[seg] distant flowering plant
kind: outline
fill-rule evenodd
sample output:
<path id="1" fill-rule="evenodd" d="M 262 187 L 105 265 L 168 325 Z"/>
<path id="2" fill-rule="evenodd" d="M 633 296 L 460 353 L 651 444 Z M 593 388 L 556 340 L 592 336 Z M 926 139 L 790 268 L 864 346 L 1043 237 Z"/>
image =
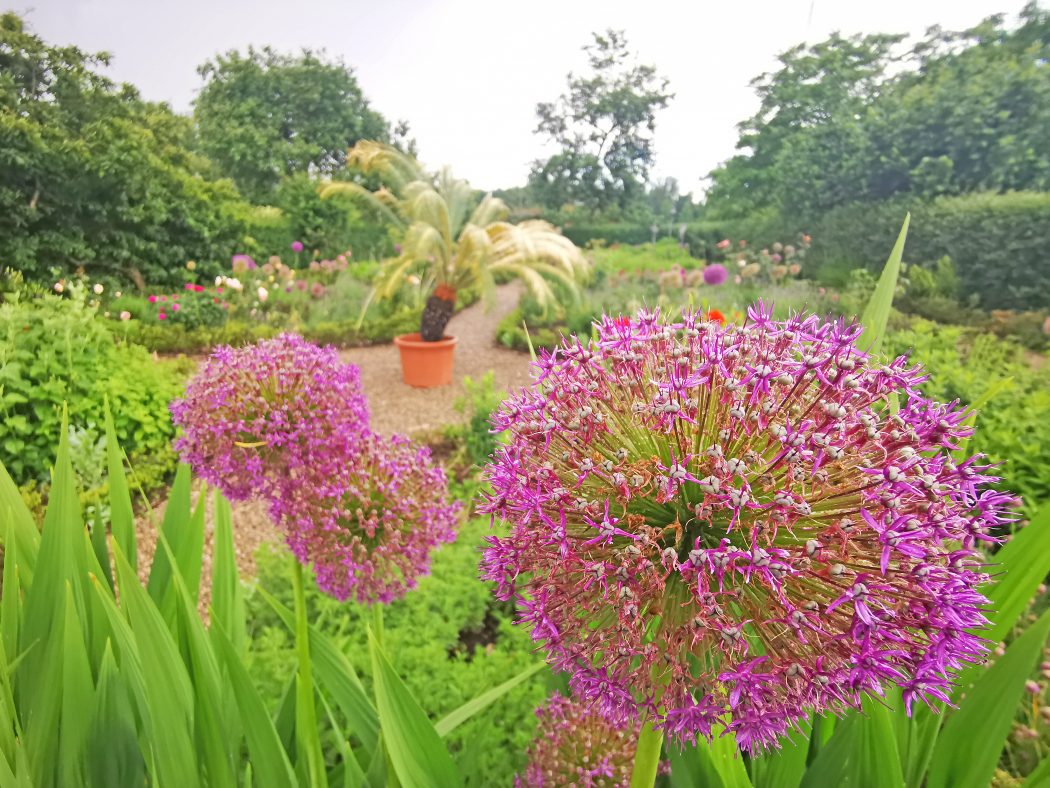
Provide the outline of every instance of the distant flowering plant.
<path id="1" fill-rule="evenodd" d="M 715 263 L 707 266 L 703 269 L 703 276 L 704 282 L 708 285 L 715 286 L 723 284 L 728 277 L 728 271 L 723 265 Z"/>
<path id="2" fill-rule="evenodd" d="M 555 692 L 536 712 L 539 723 L 537 734 L 527 750 L 528 762 L 523 776 L 515 776 L 515 788 L 574 788 L 578 786 L 620 788 L 628 788 L 638 742 L 640 723 L 625 727 L 612 724 L 584 704 Z M 669 772 L 669 764 L 664 762 L 660 771 Z"/>
<path id="3" fill-rule="evenodd" d="M 428 449 L 415 447 L 403 436 L 384 438 L 370 431 L 368 409 L 357 366 L 341 362 L 334 348 L 321 348 L 291 333 L 239 349 L 224 347 L 216 350 L 188 385 L 185 397 L 171 405 L 173 420 L 183 431 L 174 446 L 199 475 L 236 501 L 254 497 L 264 500 L 294 554 L 304 564 L 313 565 L 319 587 L 340 600 L 353 595 L 361 602 L 388 602 L 406 593 L 428 569 L 432 548 L 454 540 L 460 504 L 447 501 L 447 481 L 443 469 L 430 461 Z"/>
<path id="4" fill-rule="evenodd" d="M 569 339 L 539 360 L 536 384 L 505 403 L 492 422 L 511 436 L 485 471 L 491 487 L 480 510 L 509 521 L 510 535 L 490 538 L 482 568 L 502 599 L 514 598 L 554 669 L 570 672 L 573 692 L 613 721 L 647 719 L 683 742 L 729 729 L 745 751 L 773 747 L 814 711 L 840 713 L 898 684 L 909 712 L 916 700 L 947 703 L 956 672 L 985 658 L 986 643 L 969 631 L 985 622 L 980 586 L 989 579 L 976 545 L 1006 520 L 1013 498 L 988 488 L 995 479 L 977 457 L 956 461 L 951 454 L 972 431 L 959 404 L 936 404 L 918 391 L 924 373 L 902 356 L 884 364 L 857 348 L 860 326 L 801 315 L 778 321 L 762 302 L 748 309 L 745 325 L 721 324 L 693 311 L 672 322 L 645 310 L 632 319 L 604 317 L 592 342 Z"/>

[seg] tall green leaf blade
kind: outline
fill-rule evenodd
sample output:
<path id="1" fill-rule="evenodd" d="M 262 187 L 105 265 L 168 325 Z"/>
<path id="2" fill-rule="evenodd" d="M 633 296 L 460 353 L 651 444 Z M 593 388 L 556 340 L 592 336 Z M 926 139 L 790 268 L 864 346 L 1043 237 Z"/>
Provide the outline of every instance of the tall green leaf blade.
<path id="1" fill-rule="evenodd" d="M 995 565 L 992 569 L 998 578 L 992 587 L 984 592 L 989 599 L 992 625 L 980 634 L 994 642 L 999 642 L 1007 635 L 1036 593 L 1039 585 L 1050 571 L 1050 502 L 1033 517 L 1028 526 L 1017 531 L 1007 543 L 992 557 Z"/>
<path id="2" fill-rule="evenodd" d="M 377 703 L 387 752 L 395 772 L 404 788 L 451 788 L 462 785 L 462 779 L 434 726 L 405 686 L 370 631 L 369 641 Z"/>
<path id="3" fill-rule="evenodd" d="M 351 726 L 354 734 L 359 738 L 366 749 L 371 752 L 377 747 L 379 735 L 379 714 L 353 667 L 339 648 L 327 637 L 311 626 L 309 633 L 313 667 L 319 682 L 331 695 Z M 259 588 L 258 592 L 268 602 L 290 631 L 294 632 L 294 615 L 288 608 L 264 589 Z"/>
<path id="4" fill-rule="evenodd" d="M 747 773 L 734 736 L 730 734 L 723 737 L 713 731 L 714 739 L 710 742 L 700 739 L 692 746 L 682 748 L 670 743 L 666 748 L 671 767 L 670 781 L 673 788 L 690 788 L 694 786 L 710 786 L 714 788 L 750 788 L 753 784 Z"/>
<path id="5" fill-rule="evenodd" d="M 91 712 L 94 705 L 94 684 L 86 647 L 73 600 L 72 587 L 67 583 L 62 637 L 61 714 L 61 723 L 58 729 L 59 743 L 58 771 L 60 785 L 83 785 L 83 757 L 90 730 Z"/>
<path id="6" fill-rule="evenodd" d="M 170 544 L 178 544 L 180 540 L 178 533 L 189 522 L 191 515 L 191 477 L 189 465 L 179 464 L 169 495 L 160 531 L 168 538 Z M 169 557 L 160 550 L 154 556 L 150 571 L 147 588 L 150 595 L 159 606 L 170 589 L 173 568 Z"/>
<path id="7" fill-rule="evenodd" d="M 41 535 L 31 513 L 26 506 L 17 486 L 2 463 L 0 463 L 0 518 L 10 526 L 10 533 L 4 533 L 5 549 L 11 544 L 15 544 L 21 557 L 21 569 L 22 581 L 27 585 L 31 584 L 33 572 L 37 557 Z"/>
<path id="8" fill-rule="evenodd" d="M 125 470 L 123 452 L 119 446 L 113 418 L 107 401 L 105 405 L 105 431 L 106 441 L 108 494 L 110 506 L 110 525 L 113 538 L 121 548 L 131 567 L 138 571 L 136 532 L 132 500 Z"/>
<path id="9" fill-rule="evenodd" d="M 144 683 L 145 698 L 148 705 L 151 727 L 147 734 L 154 751 L 155 780 L 162 785 L 193 785 L 199 782 L 196 748 L 193 739 L 193 688 L 176 644 L 161 612 L 143 587 L 118 547 L 114 552 L 122 604 L 126 610 L 143 673 L 151 678 Z"/>
<path id="10" fill-rule="evenodd" d="M 22 555 L 18 541 L 14 536 L 14 525 L 10 519 L 5 520 L 3 571 L 3 592 L 0 596 L 0 644 L 6 654 L 17 654 L 19 649 L 19 638 L 22 609 L 21 603 L 22 589 L 21 573 L 22 569 Z M 6 660 L 0 667 L 6 670 Z"/>
<path id="11" fill-rule="evenodd" d="M 146 784 L 145 766 L 138 743 L 135 715 L 124 679 L 116 663 L 112 649 L 107 645 L 100 663 L 88 744 L 87 775 L 88 784 L 94 786 L 128 786 Z"/>
<path id="12" fill-rule="evenodd" d="M 546 663 L 538 662 L 522 671 L 512 678 L 468 701 L 441 719 L 435 726 L 439 736 L 443 738 L 472 717 L 494 703 L 511 690 L 522 683 L 545 667 Z"/>
<path id="13" fill-rule="evenodd" d="M 214 511 L 211 612 L 212 620 L 218 622 L 229 636 L 237 653 L 243 654 L 247 638 L 245 609 L 243 591 L 238 573 L 232 530 L 232 520 L 230 504 L 219 491 L 215 490 L 213 497 Z"/>
<path id="14" fill-rule="evenodd" d="M 1050 610 L 1048 610 L 1018 638 L 1010 644 L 1005 653 L 976 680 L 961 700 L 958 710 L 950 714 L 941 732 L 931 761 L 927 783 L 928 788 L 982 788 L 990 783 L 1001 752 L 1010 732 L 1016 709 L 1025 691 L 1024 685 L 1034 666 L 1038 661 L 1050 630 Z"/>
<path id="15" fill-rule="evenodd" d="M 306 607 L 302 565 L 298 560 L 293 559 L 295 604 L 296 608 L 296 649 L 298 657 L 298 669 L 296 679 L 296 719 L 297 769 L 304 764 L 309 783 L 313 788 L 325 788 L 327 780 L 324 764 L 324 758 L 318 734 L 319 728 L 316 715 L 315 696 L 309 645 L 310 639 Z"/>
<path id="16" fill-rule="evenodd" d="M 862 703 L 862 712 L 849 712 L 846 718 L 838 723 L 833 734 L 804 775 L 801 785 L 805 788 L 820 788 L 827 785 L 856 786 L 860 788 L 875 786 L 890 788 L 904 788 L 903 771 L 891 712 L 877 700 L 866 697 Z"/>
<path id="17" fill-rule="evenodd" d="M 213 625 L 211 631 L 217 654 L 225 667 L 236 698 L 241 717 L 244 723 L 246 740 L 255 783 L 261 788 L 294 788 L 298 785 L 294 771 L 272 721 L 245 667 L 227 635 L 222 630 L 221 626 Z"/>
<path id="18" fill-rule="evenodd" d="M 904 247 L 910 222 L 910 212 L 906 216 L 897 240 L 880 276 L 875 290 L 861 318 L 864 330 L 857 343 L 858 347 L 874 354 L 878 352 L 885 334 L 900 271 Z"/>
<path id="19" fill-rule="evenodd" d="M 807 720 L 804 724 L 802 733 L 789 740 L 783 741 L 780 749 L 767 752 L 751 759 L 751 780 L 756 788 L 798 788 L 806 769 L 806 763 L 813 724 Z"/>

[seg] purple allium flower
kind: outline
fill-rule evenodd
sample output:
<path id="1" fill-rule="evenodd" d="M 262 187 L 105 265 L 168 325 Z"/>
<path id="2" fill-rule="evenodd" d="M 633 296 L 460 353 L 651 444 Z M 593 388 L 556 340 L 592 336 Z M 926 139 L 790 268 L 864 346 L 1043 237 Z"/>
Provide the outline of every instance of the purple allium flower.
<path id="1" fill-rule="evenodd" d="M 231 268 L 234 273 L 243 273 L 248 270 L 255 270 L 258 266 L 251 256 L 244 254 L 232 255 L 231 262 Z"/>
<path id="2" fill-rule="evenodd" d="M 713 264 L 706 266 L 703 270 L 703 277 L 706 284 L 711 285 L 720 285 L 724 283 L 728 276 L 727 268 L 720 264 Z"/>
<path id="3" fill-rule="evenodd" d="M 256 495 L 274 498 L 285 486 L 297 487 L 305 475 L 320 477 L 339 471 L 356 453 L 368 429 L 369 413 L 357 366 L 341 363 L 334 348 L 321 348 L 293 334 L 286 334 L 238 349 L 226 346 L 216 349 L 188 385 L 185 397 L 171 404 L 172 419 L 184 432 L 175 442 L 175 448 L 196 473 L 232 499 L 240 500 Z"/>
<path id="4" fill-rule="evenodd" d="M 926 377 L 902 355 L 885 365 L 856 348 L 861 327 L 800 314 L 779 322 L 762 302 L 748 309 L 745 326 L 705 322 L 701 312 L 685 312 L 679 322 L 664 322 L 656 311 L 640 311 L 634 320 L 603 318 L 595 341 L 568 340 L 539 359 L 535 384 L 503 404 L 492 423 L 510 436 L 485 472 L 491 487 L 480 510 L 510 521 L 508 537 L 490 537 L 482 568 L 502 599 L 514 598 L 535 639 L 544 642 L 552 666 L 570 673 L 574 694 L 613 721 L 647 718 L 684 741 L 727 727 L 747 751 L 771 747 L 812 710 L 840 713 L 894 684 L 902 687 L 904 703 L 947 701 L 958 669 L 983 660 L 988 645 L 969 631 L 985 623 L 980 587 L 988 578 L 975 542 L 988 540 L 1014 499 L 987 488 L 994 478 L 976 456 L 957 462 L 949 453 L 971 432 L 959 403 L 937 404 L 917 390 Z"/>
<path id="5" fill-rule="evenodd" d="M 347 599 L 352 593 L 359 602 L 391 602 L 416 586 L 419 577 L 428 573 L 432 548 L 455 540 L 461 504 L 447 500 L 447 480 L 442 468 L 431 461 L 429 448 L 415 446 L 404 436 L 384 437 L 370 433 L 358 448 L 357 457 L 317 479 L 289 488 L 271 503 L 271 514 L 285 531 L 290 548 L 303 564 L 313 564 L 319 587 L 337 599 Z"/>
<path id="6" fill-rule="evenodd" d="M 641 723 L 625 727 L 612 724 L 584 704 L 554 692 L 545 705 L 536 709 L 539 728 L 527 751 L 528 762 L 523 776 L 515 776 L 515 788 L 572 788 L 576 786 L 619 788 L 629 788 Z M 662 770 L 666 771 L 669 765 L 664 762 Z"/>
<path id="7" fill-rule="evenodd" d="M 293 252 L 298 253 L 303 252 L 304 246 L 302 242 L 298 240 L 294 240 L 290 245 Z"/>

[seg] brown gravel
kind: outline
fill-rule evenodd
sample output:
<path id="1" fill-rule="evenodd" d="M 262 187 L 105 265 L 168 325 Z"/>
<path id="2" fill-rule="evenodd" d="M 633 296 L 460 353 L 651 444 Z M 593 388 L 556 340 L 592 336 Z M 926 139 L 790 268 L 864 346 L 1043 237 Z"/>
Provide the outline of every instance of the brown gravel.
<path id="1" fill-rule="evenodd" d="M 434 389 L 415 389 L 402 382 L 398 351 L 393 344 L 343 350 L 340 354 L 342 359 L 358 365 L 370 406 L 372 427 L 380 433 L 397 432 L 412 435 L 462 421 L 465 417 L 454 409 L 454 401 L 464 394 L 462 379 L 466 375 L 476 379 L 493 369 L 497 388 L 506 391 L 529 383 L 529 356 L 495 344 L 496 329 L 500 320 L 516 307 L 520 293 L 519 285 L 507 285 L 497 289 L 495 301 L 489 310 L 478 302 L 457 314 L 449 323 L 448 333 L 459 338 L 455 353 L 454 381 L 452 385 Z M 254 555 L 260 546 L 277 540 L 279 535 L 260 501 L 233 503 L 233 527 L 238 566 L 243 577 L 254 575 Z M 153 503 L 153 518 L 144 513 L 138 520 L 139 565 L 144 577 L 156 547 L 156 529 L 162 521 L 166 500 Z M 202 609 L 207 603 L 206 589 L 210 586 L 211 556 L 211 516 L 207 520 L 202 587 Z"/>

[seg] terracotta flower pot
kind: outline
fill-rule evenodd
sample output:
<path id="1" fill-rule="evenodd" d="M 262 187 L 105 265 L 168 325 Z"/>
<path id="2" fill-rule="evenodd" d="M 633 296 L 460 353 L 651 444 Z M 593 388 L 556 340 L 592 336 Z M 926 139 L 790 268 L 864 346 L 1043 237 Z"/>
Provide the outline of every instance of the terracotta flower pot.
<path id="1" fill-rule="evenodd" d="M 435 387 L 450 384 L 452 380 L 452 375 L 456 338 L 447 336 L 436 342 L 423 341 L 419 333 L 396 336 L 394 340 L 400 351 L 404 383 L 417 387 Z"/>

